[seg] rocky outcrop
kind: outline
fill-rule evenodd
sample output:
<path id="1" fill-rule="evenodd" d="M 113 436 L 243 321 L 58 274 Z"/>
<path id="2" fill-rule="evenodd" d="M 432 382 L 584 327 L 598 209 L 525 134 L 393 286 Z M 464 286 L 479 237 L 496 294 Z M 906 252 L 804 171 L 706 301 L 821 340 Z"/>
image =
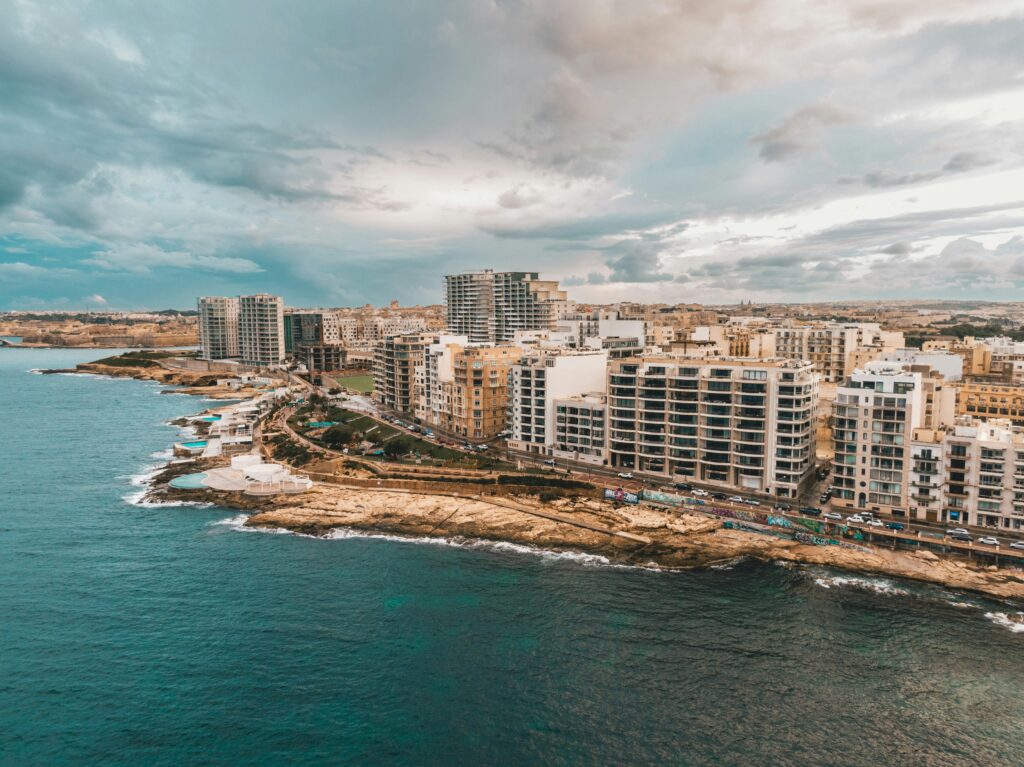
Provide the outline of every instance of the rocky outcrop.
<path id="1" fill-rule="evenodd" d="M 702 515 L 635 507 L 617 508 L 595 500 L 560 501 L 544 504 L 529 498 L 516 499 L 520 507 L 546 509 L 581 522 L 639 535 L 651 540 L 647 544 L 532 515 L 478 498 L 348 489 L 342 487 L 321 485 L 301 497 L 287 497 L 249 518 L 247 525 L 280 528 L 316 535 L 341 527 L 413 536 L 457 537 L 506 541 L 552 550 L 567 550 L 601 555 L 617 562 L 673 568 L 703 567 L 744 557 L 824 565 L 856 572 L 900 577 L 1003 598 L 1024 598 L 1024 575 L 1014 570 L 976 567 L 962 561 L 940 558 L 929 552 L 909 552 L 880 549 L 863 550 L 807 544 L 723 527 L 720 520 Z"/>

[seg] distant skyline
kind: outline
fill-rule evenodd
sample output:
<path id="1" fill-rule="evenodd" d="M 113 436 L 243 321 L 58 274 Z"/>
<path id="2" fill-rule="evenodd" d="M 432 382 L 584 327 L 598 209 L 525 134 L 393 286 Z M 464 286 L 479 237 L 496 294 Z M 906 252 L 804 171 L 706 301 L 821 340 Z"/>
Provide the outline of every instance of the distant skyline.
<path id="1" fill-rule="evenodd" d="M 719 303 L 887 298 L 1021 299 L 1024 286 L 1024 2 L 869 0 L 834 3 L 574 0 L 563 2 L 312 3 L 243 2 L 103 3 L 0 1 L 0 310 L 190 308 L 196 295 L 274 292 L 294 306 L 439 303 L 444 273 L 476 268 L 533 270 L 557 280 L 578 300 Z"/>

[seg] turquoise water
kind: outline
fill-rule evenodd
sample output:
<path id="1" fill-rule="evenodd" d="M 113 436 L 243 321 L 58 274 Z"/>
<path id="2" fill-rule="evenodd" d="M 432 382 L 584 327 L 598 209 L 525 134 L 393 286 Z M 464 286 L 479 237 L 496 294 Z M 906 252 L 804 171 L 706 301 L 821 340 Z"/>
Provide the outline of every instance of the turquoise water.
<path id="1" fill-rule="evenodd" d="M 207 473 L 194 473 L 176 477 L 170 480 L 169 484 L 174 487 L 180 489 L 201 489 L 205 487 L 203 480 L 207 477 Z"/>
<path id="2" fill-rule="evenodd" d="M 327 428 L 332 426 L 337 425 L 337 422 L 331 421 L 311 421 L 307 423 L 307 427 L 314 428 Z"/>
<path id="3" fill-rule="evenodd" d="M 204 416 L 199 419 L 200 420 L 208 422 L 215 422 L 221 420 L 222 417 L 219 415 L 207 415 L 209 416 Z"/>
<path id="4" fill-rule="evenodd" d="M 197 448 L 204 447 L 209 443 L 206 441 L 189 441 L 180 443 L 182 446 L 190 448 Z"/>
<path id="5" fill-rule="evenodd" d="M 744 562 L 732 568 L 672 575 L 541 556 L 510 547 L 461 547 L 353 537 L 325 540 L 239 530 L 237 513 L 211 507 L 141 507 L 125 501 L 140 489 L 131 482 L 183 435 L 165 422 L 201 409 L 200 401 L 158 394 L 160 385 L 92 377 L 30 375 L 28 368 L 66 367 L 91 358 L 87 351 L 0 350 L 0 405 L 4 414 L 0 470 L 0 765 L 639 764 L 709 765 L 1019 765 L 1024 748 L 1024 633 L 1013 633 L 996 614 L 1017 608 L 886 580 Z"/>

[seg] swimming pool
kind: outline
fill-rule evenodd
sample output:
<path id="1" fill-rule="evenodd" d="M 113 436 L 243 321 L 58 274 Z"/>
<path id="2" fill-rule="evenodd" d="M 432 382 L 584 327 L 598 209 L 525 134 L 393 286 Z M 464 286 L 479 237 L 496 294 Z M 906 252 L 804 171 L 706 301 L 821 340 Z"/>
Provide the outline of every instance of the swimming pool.
<path id="1" fill-rule="evenodd" d="M 188 448 L 203 448 L 207 446 L 208 442 L 204 440 L 200 441 L 192 441 L 180 443 L 183 447 Z"/>
<path id="2" fill-rule="evenodd" d="M 206 487 L 202 481 L 207 477 L 207 473 L 195 473 L 174 478 L 170 480 L 169 485 L 178 489 L 202 489 Z"/>
<path id="3" fill-rule="evenodd" d="M 219 415 L 206 415 L 208 416 L 203 416 L 198 419 L 203 421 L 210 422 L 215 422 L 221 420 L 222 417 Z"/>
<path id="4" fill-rule="evenodd" d="M 337 422 L 331 421 L 311 421 L 307 423 L 307 427 L 312 428 L 326 428 L 331 427 L 338 424 Z"/>

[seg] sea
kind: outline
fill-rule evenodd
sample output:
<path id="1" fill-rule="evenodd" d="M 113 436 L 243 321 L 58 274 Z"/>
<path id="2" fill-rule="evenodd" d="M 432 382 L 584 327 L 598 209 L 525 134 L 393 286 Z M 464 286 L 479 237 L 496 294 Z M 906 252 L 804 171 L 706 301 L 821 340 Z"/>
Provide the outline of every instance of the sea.
<path id="1" fill-rule="evenodd" d="M 700 571 L 672 572 L 617 566 L 599 557 L 568 555 L 485 541 L 411 540 L 338 531 L 328 539 L 244 529 L 238 511 L 202 505 L 151 505 L 140 500 L 147 481 L 185 432 L 167 422 L 210 405 L 196 397 L 162 394 L 158 384 L 93 376 L 37 374 L 39 368 L 62 368 L 110 354 L 94 350 L 0 349 L 0 765 L 827 765 L 1024 765 L 1024 626 L 1015 622 L 1022 606 L 886 578 L 744 560 Z"/>

